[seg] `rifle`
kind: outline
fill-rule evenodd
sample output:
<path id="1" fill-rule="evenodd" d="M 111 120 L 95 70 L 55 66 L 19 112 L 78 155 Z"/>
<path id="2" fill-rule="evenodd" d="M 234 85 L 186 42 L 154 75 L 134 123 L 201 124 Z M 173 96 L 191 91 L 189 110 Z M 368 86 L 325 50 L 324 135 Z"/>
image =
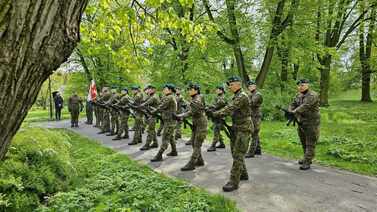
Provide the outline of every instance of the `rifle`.
<path id="1" fill-rule="evenodd" d="M 282 106 L 276 106 L 276 108 L 284 112 L 284 115 L 287 120 L 288 120 L 286 124 L 286 126 L 290 126 L 293 121 L 293 126 L 296 126 L 296 122 L 298 125 L 299 123 L 295 115 L 293 114 L 295 113 L 290 112 L 286 109 L 281 107 Z"/>
<path id="2" fill-rule="evenodd" d="M 223 128 L 223 130 L 227 136 L 231 141 L 235 138 L 233 128 L 232 130 L 232 126 L 228 125 L 224 118 L 217 117 L 213 116 L 213 110 L 209 108 L 207 108 L 206 111 L 206 115 L 214 122 L 220 123 L 226 128 Z"/>

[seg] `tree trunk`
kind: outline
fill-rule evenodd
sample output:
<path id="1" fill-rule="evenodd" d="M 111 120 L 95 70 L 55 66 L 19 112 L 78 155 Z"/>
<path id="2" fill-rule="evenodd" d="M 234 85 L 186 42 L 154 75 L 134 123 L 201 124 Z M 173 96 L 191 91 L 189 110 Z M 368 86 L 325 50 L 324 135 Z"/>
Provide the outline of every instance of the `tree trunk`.
<path id="1" fill-rule="evenodd" d="M 295 64 L 297 63 L 293 64 L 293 68 L 292 77 L 294 80 L 297 80 L 297 78 L 299 70 L 299 64 Z"/>
<path id="2" fill-rule="evenodd" d="M 73 0 L 69 1 L 49 0 L 32 1 L 30 0 L 2 0 L 0 4 L 0 101 L 0 159 L 4 159 L 9 147 L 11 141 L 35 100 L 40 89 L 43 83 L 70 55 L 79 39 L 79 25 L 81 21 L 81 16 L 87 4 L 87 0 Z"/>
<path id="3" fill-rule="evenodd" d="M 289 49 L 286 38 L 287 39 L 285 34 L 284 33 L 281 37 L 279 45 L 277 46 L 278 56 L 279 57 L 281 62 L 280 85 L 281 91 L 285 90 L 286 85 L 288 80 L 288 76 L 289 58 Z"/>
<path id="4" fill-rule="evenodd" d="M 226 0 L 227 12 L 228 19 L 230 32 L 231 32 L 234 43 L 232 44 L 233 48 L 233 50 L 236 61 L 239 74 L 243 81 L 244 85 L 246 85 L 249 80 L 250 80 L 246 70 L 243 56 L 242 51 L 240 45 L 240 38 L 237 26 L 237 23 L 235 13 L 235 0 Z"/>
<path id="5" fill-rule="evenodd" d="M 329 88 L 330 78 L 330 70 L 331 66 L 332 56 L 328 54 L 326 54 L 321 61 L 322 61 L 321 64 L 322 65 L 319 69 L 321 74 L 320 79 L 320 105 L 323 106 L 329 106 L 328 99 Z"/>

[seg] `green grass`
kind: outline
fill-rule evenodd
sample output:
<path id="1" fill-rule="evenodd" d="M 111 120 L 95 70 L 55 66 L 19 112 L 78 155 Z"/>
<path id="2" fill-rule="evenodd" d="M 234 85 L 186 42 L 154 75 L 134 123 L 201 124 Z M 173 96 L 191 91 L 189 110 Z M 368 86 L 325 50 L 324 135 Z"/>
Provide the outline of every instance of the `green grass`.
<path id="1" fill-rule="evenodd" d="M 29 123 L 34 122 L 38 122 L 49 121 L 50 119 L 50 117 L 49 110 L 45 110 L 38 108 L 32 108 L 28 113 L 24 120 L 24 122 L 28 122 Z M 62 120 L 71 118 L 70 117 L 70 114 L 67 109 L 63 109 L 61 118 Z M 55 113 L 53 113 L 52 116 L 52 120 L 55 120 Z M 80 117 L 83 117 L 83 114 L 85 117 L 85 113 L 81 112 L 83 113 L 80 113 Z"/>
<path id="2" fill-rule="evenodd" d="M 104 147 L 94 141 L 67 130 L 52 130 L 37 128 L 23 128 L 16 136 L 6 160 L 0 163 L 0 211 L 137 211 L 238 211 L 234 202 L 219 195 L 213 195 L 184 181 L 167 177 L 154 171 L 148 167 L 131 160 L 126 156 Z"/>

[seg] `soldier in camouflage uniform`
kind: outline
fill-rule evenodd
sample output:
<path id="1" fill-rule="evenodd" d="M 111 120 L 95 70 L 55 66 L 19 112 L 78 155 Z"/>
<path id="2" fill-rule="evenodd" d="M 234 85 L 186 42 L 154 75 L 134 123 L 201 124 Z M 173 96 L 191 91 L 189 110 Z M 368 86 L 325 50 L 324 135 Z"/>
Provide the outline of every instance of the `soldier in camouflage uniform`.
<path id="1" fill-rule="evenodd" d="M 110 110 L 110 115 L 111 115 L 110 119 L 111 125 L 111 132 L 106 135 L 109 136 L 117 135 L 117 131 L 119 128 L 119 112 L 116 110 L 112 108 Z M 109 101 L 108 105 L 115 105 L 119 103 L 120 99 L 120 97 L 118 93 L 117 92 L 117 88 L 115 87 L 113 87 L 111 91 L 112 92 L 112 96 L 110 102 Z"/>
<path id="2" fill-rule="evenodd" d="M 84 107 L 81 99 L 77 94 L 75 91 L 72 96 L 69 98 L 68 103 L 68 109 L 71 115 L 71 127 L 78 127 L 78 125 L 79 113 L 82 112 L 82 111 Z"/>
<path id="3" fill-rule="evenodd" d="M 213 120 L 213 131 L 214 135 L 213 137 L 213 141 L 211 145 L 207 150 L 209 152 L 216 151 L 216 148 L 225 148 L 225 145 L 221 134 L 221 130 L 224 128 L 223 123 L 215 120 Z M 214 104 L 208 107 L 207 110 L 212 111 L 216 111 L 221 109 L 226 106 L 225 94 L 225 90 L 223 86 L 221 85 L 220 85 L 216 87 L 216 90 L 217 96 L 214 102 Z M 219 143 L 217 147 L 216 144 Z"/>
<path id="4" fill-rule="evenodd" d="M 317 93 L 309 89 L 309 81 L 306 79 L 302 79 L 297 82 L 299 92 L 293 101 L 290 105 L 288 111 L 294 114 L 297 119 L 298 123 L 298 133 L 303 148 L 304 154 L 304 158 L 299 161 L 301 171 L 310 169 L 310 166 L 315 155 L 315 147 L 317 142 L 319 138 L 320 130 L 320 113 L 319 109 L 320 103 L 319 97 Z"/>
<path id="5" fill-rule="evenodd" d="M 180 119 L 189 117 L 190 116 L 192 117 L 193 131 L 193 140 L 192 144 L 193 150 L 192 155 L 189 162 L 185 166 L 180 169 L 184 171 L 194 170 L 196 166 L 204 166 L 204 161 L 201 154 L 201 147 L 206 137 L 207 133 L 207 125 L 208 123 L 205 111 L 205 102 L 204 98 L 200 94 L 200 86 L 197 84 L 193 84 L 191 83 L 188 88 L 188 92 L 192 99 L 191 100 L 189 106 L 188 111 L 181 114 L 175 116 Z"/>
<path id="6" fill-rule="evenodd" d="M 171 156 L 177 156 L 178 154 L 176 149 L 176 145 L 174 137 L 174 133 L 176 122 L 174 115 L 177 110 L 177 104 L 175 96 L 174 98 L 175 86 L 172 84 L 165 84 L 163 90 L 164 96 L 163 96 L 159 105 L 156 109 L 151 112 L 155 113 L 160 112 L 164 124 L 162 136 L 162 143 L 157 155 L 150 161 L 154 162 L 158 161 L 162 161 L 162 155 L 164 151 L 168 148 L 169 142 L 171 146 L 171 152 L 166 155 Z"/>
<path id="7" fill-rule="evenodd" d="M 234 96 L 230 102 L 223 108 L 218 111 L 213 112 L 213 117 L 221 117 L 231 115 L 232 119 L 233 127 L 233 137 L 230 142 L 231 150 L 232 154 L 233 162 L 230 179 L 227 184 L 223 186 L 223 191 L 227 192 L 232 191 L 238 189 L 240 180 L 248 180 L 248 175 L 244 159 L 244 157 L 247 151 L 249 142 L 251 138 L 251 134 L 253 130 L 253 123 L 251 117 L 251 115 L 249 99 L 246 93 L 242 91 L 241 83 L 241 79 L 236 76 L 229 78 L 227 82 L 229 88 L 234 94 Z"/>
<path id="8" fill-rule="evenodd" d="M 117 132 L 117 136 L 112 140 L 119 140 L 123 138 L 129 139 L 128 122 L 128 121 L 130 113 L 129 104 L 131 103 L 131 99 L 128 94 L 128 90 L 127 88 L 123 88 L 121 92 L 120 99 L 119 103 L 115 105 L 121 108 L 120 112 L 119 110 L 120 116 L 120 123 L 119 128 Z M 124 136 L 122 138 L 122 136 L 124 132 Z"/>
<path id="9" fill-rule="evenodd" d="M 147 126 L 147 137 L 145 145 L 139 150 L 147 150 L 151 148 L 157 148 L 158 146 L 156 131 L 155 126 L 156 128 L 156 117 L 153 115 L 149 115 L 146 120 Z M 147 88 L 146 93 L 148 94 L 148 98 L 146 100 L 140 107 L 143 108 L 147 108 L 147 110 L 149 110 L 157 108 L 159 104 L 159 99 L 155 93 L 156 89 L 153 85 L 149 85 L 145 88 Z"/>
<path id="10" fill-rule="evenodd" d="M 100 99 L 102 95 L 100 91 L 98 95 L 96 98 L 96 99 L 93 100 L 94 106 L 95 123 L 94 127 L 100 127 L 101 125 L 101 116 L 100 107 L 97 105 L 96 104 L 98 99 Z"/>
<path id="11" fill-rule="evenodd" d="M 180 88 L 176 88 L 175 97 L 176 95 L 177 107 L 177 114 L 183 113 L 187 105 L 185 101 L 181 95 Z M 177 123 L 175 131 L 175 138 L 176 140 L 182 138 L 182 120 L 178 120 Z"/>
<path id="12" fill-rule="evenodd" d="M 161 133 L 163 129 L 163 121 L 161 120 L 159 120 L 160 124 L 159 122 L 159 127 L 157 131 L 157 136 L 161 136 Z M 162 95 L 160 93 L 159 95 L 159 99 L 162 99 Z"/>
<path id="13" fill-rule="evenodd" d="M 101 128 L 102 130 L 97 134 L 101 134 L 105 133 L 110 132 L 110 115 L 109 110 L 103 107 L 101 108 L 102 116 L 101 114 L 102 119 L 102 123 Z M 108 87 L 103 87 L 102 91 L 102 95 L 100 99 L 98 99 L 98 102 L 103 105 L 105 105 L 110 101 L 112 96 Z"/>
<path id="14" fill-rule="evenodd" d="M 261 109 L 260 109 L 263 102 L 263 98 L 261 94 L 257 89 L 256 82 L 252 80 L 251 79 L 248 83 L 249 96 L 251 111 L 252 115 L 251 115 L 254 127 L 254 129 L 252 135 L 252 140 L 250 144 L 248 152 L 245 157 L 247 158 L 251 158 L 255 156 L 256 155 L 261 155 L 261 149 L 259 135 L 260 128 L 262 116 Z"/>
<path id="15" fill-rule="evenodd" d="M 142 134 L 143 120 L 144 114 L 141 112 L 137 110 L 134 111 L 135 116 L 134 121 L 135 119 L 134 128 L 134 136 L 132 142 L 129 143 L 129 145 L 135 145 L 139 143 L 142 143 Z M 143 95 L 141 91 L 140 90 L 140 86 L 134 85 L 136 86 L 132 86 L 132 91 L 134 96 L 133 98 L 133 102 L 134 106 L 139 107 L 143 102 Z"/>

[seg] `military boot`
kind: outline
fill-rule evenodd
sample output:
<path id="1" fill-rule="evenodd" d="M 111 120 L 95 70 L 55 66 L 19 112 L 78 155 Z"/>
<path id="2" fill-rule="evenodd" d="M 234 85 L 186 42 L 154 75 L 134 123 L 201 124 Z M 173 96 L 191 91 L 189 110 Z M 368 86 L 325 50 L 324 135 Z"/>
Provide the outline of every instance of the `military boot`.
<path id="1" fill-rule="evenodd" d="M 192 145 L 192 140 L 191 139 L 189 140 L 184 144 L 187 145 Z"/>
<path id="2" fill-rule="evenodd" d="M 151 146 L 149 147 L 152 148 L 158 148 L 158 143 L 157 142 L 153 142 Z"/>
<path id="3" fill-rule="evenodd" d="M 193 163 L 191 159 L 185 166 L 181 168 L 181 171 L 190 171 L 195 169 L 194 161 Z"/>
<path id="4" fill-rule="evenodd" d="M 116 136 L 116 137 L 111 140 L 119 140 L 123 139 L 119 136 Z"/>
<path id="5" fill-rule="evenodd" d="M 204 161 L 201 157 L 195 162 L 195 166 L 200 167 L 200 166 L 204 166 L 205 165 Z"/>
<path id="6" fill-rule="evenodd" d="M 144 146 L 139 149 L 142 151 L 149 150 L 150 148 L 149 144 L 145 144 Z"/>
<path id="7" fill-rule="evenodd" d="M 248 153 L 246 153 L 245 158 L 254 158 L 255 156 L 255 155 L 252 151 L 248 151 Z"/>
<path id="8" fill-rule="evenodd" d="M 155 157 L 151 159 L 151 162 L 155 162 L 162 161 L 163 160 L 162 155 L 164 150 L 161 150 L 161 148 Z"/>
<path id="9" fill-rule="evenodd" d="M 172 149 L 171 152 L 166 155 L 168 156 L 178 156 L 177 149 L 176 151 L 176 146 L 177 145 L 173 144 L 171 146 Z"/>
<path id="10" fill-rule="evenodd" d="M 261 148 L 257 148 L 255 152 L 255 155 L 262 155 L 262 153 Z"/>
<path id="11" fill-rule="evenodd" d="M 250 179 L 249 178 L 248 174 L 242 174 L 240 177 L 241 182 L 242 181 L 246 181 Z"/>
<path id="12" fill-rule="evenodd" d="M 216 143 L 215 140 L 207 150 L 207 152 L 211 152 L 216 151 Z"/>
<path id="13" fill-rule="evenodd" d="M 306 163 L 305 163 L 301 165 L 299 169 L 302 170 L 306 170 L 310 169 L 310 164 Z"/>
<path id="14" fill-rule="evenodd" d="M 304 163 L 304 159 L 300 159 L 299 161 L 298 159 L 298 164 L 302 165 Z M 309 164 L 312 164 L 312 162 L 309 162 Z"/>
<path id="15" fill-rule="evenodd" d="M 125 139 L 129 139 L 129 134 L 126 134 L 122 137 Z"/>
<path id="16" fill-rule="evenodd" d="M 136 141 L 137 142 L 133 141 L 127 144 L 130 145 L 137 145 L 139 143 Z"/>
<path id="17" fill-rule="evenodd" d="M 223 186 L 223 191 L 226 192 L 230 192 L 238 189 L 238 185 L 233 184 L 235 183 L 229 182 L 227 184 Z"/>
<path id="18" fill-rule="evenodd" d="M 220 139 L 219 145 L 216 146 L 216 148 L 225 148 L 226 147 L 223 141 L 221 140 Z"/>

